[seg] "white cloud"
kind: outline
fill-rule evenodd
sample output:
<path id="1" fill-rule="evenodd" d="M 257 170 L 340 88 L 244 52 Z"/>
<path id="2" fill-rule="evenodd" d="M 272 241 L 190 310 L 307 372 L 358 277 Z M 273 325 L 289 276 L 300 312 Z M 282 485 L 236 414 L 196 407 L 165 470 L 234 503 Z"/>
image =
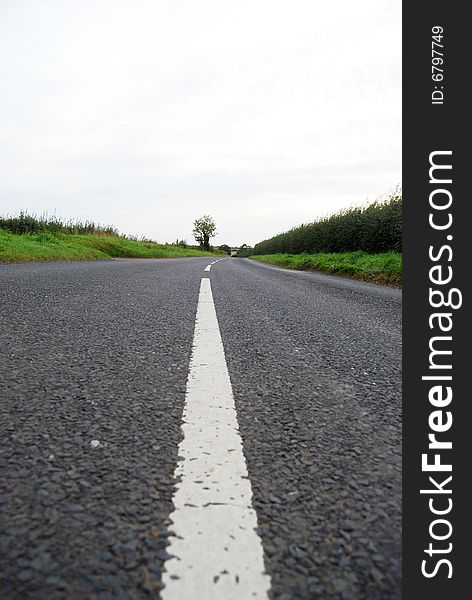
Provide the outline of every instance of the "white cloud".
<path id="1" fill-rule="evenodd" d="M 21 3 L 5 0 L 0 5 L 0 74 L 4 91 L 0 100 L 0 199 L 2 213 L 24 208 L 38 212 L 55 210 L 65 217 L 88 218 L 117 225 L 123 231 L 165 240 L 191 236 L 192 219 L 206 212 L 217 219 L 220 243 L 252 243 L 288 227 L 386 192 L 400 181 L 400 6 L 388 0 L 337 1 L 330 4 L 308 0 L 281 1 L 255 0 L 237 2 L 149 0 L 30 0 Z"/>

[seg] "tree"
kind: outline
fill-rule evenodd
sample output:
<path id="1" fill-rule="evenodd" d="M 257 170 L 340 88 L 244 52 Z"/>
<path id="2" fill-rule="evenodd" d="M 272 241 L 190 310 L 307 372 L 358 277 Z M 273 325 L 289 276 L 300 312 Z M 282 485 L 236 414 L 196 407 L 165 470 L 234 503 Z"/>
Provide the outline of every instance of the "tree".
<path id="1" fill-rule="evenodd" d="M 193 234 L 196 240 L 204 250 L 209 251 L 210 249 L 210 238 L 217 234 L 216 225 L 212 217 L 208 215 L 205 215 L 200 218 L 195 220 L 194 225 Z"/>
<path id="2" fill-rule="evenodd" d="M 253 248 L 245 243 L 240 246 L 240 247 L 237 253 L 237 257 L 246 257 L 250 256 L 253 252 Z"/>
<path id="3" fill-rule="evenodd" d="M 228 245 L 224 244 L 223 244 L 219 246 L 219 250 L 224 252 L 229 255 L 231 254 L 231 249 Z"/>

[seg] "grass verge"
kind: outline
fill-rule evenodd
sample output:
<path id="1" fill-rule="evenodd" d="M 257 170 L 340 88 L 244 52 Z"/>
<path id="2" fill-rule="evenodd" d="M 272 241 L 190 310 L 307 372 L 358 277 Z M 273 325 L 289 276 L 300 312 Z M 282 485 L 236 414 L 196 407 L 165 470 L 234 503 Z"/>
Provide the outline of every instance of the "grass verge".
<path id="1" fill-rule="evenodd" d="M 290 254 L 284 254 L 254 255 L 249 258 L 276 265 L 285 268 L 299 270 L 314 270 L 385 284 L 400 286 L 402 281 L 402 254 L 393 251 L 379 254 L 372 254 L 359 251 L 346 253 Z"/>
<path id="2" fill-rule="evenodd" d="M 66 260 L 83 260 L 108 259 L 113 257 L 130 258 L 168 258 L 202 256 L 209 256 L 209 253 L 201 251 L 195 248 L 186 248 L 178 246 L 158 244 L 154 242 L 137 241 L 118 236 L 94 235 L 86 235 L 59 233 L 14 234 L 0 229 L 0 262 L 20 262 Z"/>

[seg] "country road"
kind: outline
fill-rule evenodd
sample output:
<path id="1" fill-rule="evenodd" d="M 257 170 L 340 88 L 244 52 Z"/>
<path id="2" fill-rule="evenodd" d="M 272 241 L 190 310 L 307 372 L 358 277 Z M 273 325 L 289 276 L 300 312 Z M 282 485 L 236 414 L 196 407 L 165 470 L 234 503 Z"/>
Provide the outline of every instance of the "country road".
<path id="1" fill-rule="evenodd" d="M 5 599 L 76 599 L 248 600 L 253 598 L 373 600 L 401 599 L 401 290 L 319 274 L 286 271 L 244 259 L 194 258 L 0 265 L 0 598 Z"/>

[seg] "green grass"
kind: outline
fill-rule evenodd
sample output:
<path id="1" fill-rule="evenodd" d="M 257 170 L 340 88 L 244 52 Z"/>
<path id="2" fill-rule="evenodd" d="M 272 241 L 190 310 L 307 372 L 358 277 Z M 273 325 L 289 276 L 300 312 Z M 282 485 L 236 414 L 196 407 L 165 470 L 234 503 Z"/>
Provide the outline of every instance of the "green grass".
<path id="1" fill-rule="evenodd" d="M 34 233 L 16 234 L 0 229 L 0 262 L 20 262 L 66 260 L 83 260 L 108 259 L 113 257 L 130 258 L 167 258 L 201 256 L 209 256 L 209 253 L 201 251 L 197 248 L 183 247 L 171 245 L 163 245 L 148 241 L 139 241 L 113 235 L 85 235 L 62 233 Z"/>
<path id="2" fill-rule="evenodd" d="M 284 268 L 300 270 L 315 270 L 386 284 L 400 286 L 402 279 L 402 254 L 392 251 L 384 253 L 372 254 L 359 251 L 355 252 L 337 253 L 297 254 L 287 254 L 254 255 L 249 258 L 279 266 Z"/>

